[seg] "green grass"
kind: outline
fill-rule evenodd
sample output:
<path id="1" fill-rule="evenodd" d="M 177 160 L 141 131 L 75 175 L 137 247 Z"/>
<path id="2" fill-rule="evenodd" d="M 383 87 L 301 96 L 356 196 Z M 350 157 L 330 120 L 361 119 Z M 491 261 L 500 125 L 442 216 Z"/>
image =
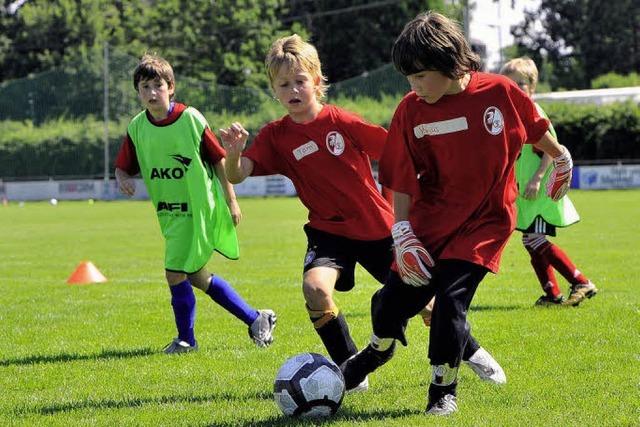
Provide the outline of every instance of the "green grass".
<path id="1" fill-rule="evenodd" d="M 250 303 L 278 311 L 277 339 L 269 349 L 258 349 L 248 340 L 246 327 L 198 292 L 197 334 L 201 349 L 198 353 L 175 357 L 164 356 L 159 350 L 174 336 L 172 313 L 163 274 L 163 245 L 151 205 L 147 202 L 62 202 L 56 207 L 41 202 L 0 207 L 0 425 L 161 425 L 258 426 L 314 424 L 283 418 L 272 400 L 271 387 L 276 371 L 287 357 L 303 351 L 325 352 L 307 318 L 301 293 L 301 268 L 306 244 L 302 228 L 307 213 L 296 199 L 241 199 L 244 218 L 239 228 L 242 256 L 238 262 L 213 256 L 208 268 L 227 278 Z M 460 368 L 459 413 L 446 419 L 427 419 L 423 414 L 430 371 L 426 355 L 428 330 L 415 318 L 408 327 L 409 348 L 399 348 L 395 359 L 370 377 L 370 392 L 347 396 L 336 416 L 320 424 L 332 425 L 409 426 L 417 425 L 494 426 L 640 425 L 640 243 L 640 191 L 574 192 L 570 194 L 584 219 L 553 238 L 600 288 L 600 293 L 577 308 L 533 309 L 532 304 L 541 293 L 517 232 L 505 250 L 500 275 L 485 278 L 474 299 L 469 317 L 476 337 L 499 361 L 508 375 L 508 384 L 497 388 L 479 381 L 467 367 Z M 359 347 L 364 345 L 370 333 L 369 300 L 378 285 L 360 269 L 355 290 L 337 296 L 337 302 L 345 312 Z M 64 282 L 81 260 L 92 260 L 109 280 L 106 284 L 71 286 Z"/>

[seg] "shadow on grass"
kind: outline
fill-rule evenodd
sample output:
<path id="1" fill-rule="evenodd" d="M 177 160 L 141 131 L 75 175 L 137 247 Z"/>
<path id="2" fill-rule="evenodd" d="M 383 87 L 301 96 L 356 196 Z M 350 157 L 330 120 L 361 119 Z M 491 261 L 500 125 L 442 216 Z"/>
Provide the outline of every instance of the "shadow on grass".
<path id="1" fill-rule="evenodd" d="M 140 407 L 146 405 L 156 405 L 182 403 L 201 403 L 221 401 L 245 401 L 261 399 L 273 400 L 273 396 L 271 392 L 250 393 L 240 396 L 236 394 L 223 392 L 221 393 L 197 396 L 191 395 L 175 395 L 152 397 L 137 397 L 117 399 L 109 399 L 99 400 L 91 399 L 41 406 L 28 407 L 24 406 L 17 409 L 13 412 L 17 415 L 37 414 L 44 415 L 53 415 L 57 413 L 90 409 L 95 410 L 103 410 Z"/>
<path id="2" fill-rule="evenodd" d="M 422 410 L 405 409 L 385 409 L 361 410 L 355 411 L 347 409 L 340 409 L 335 416 L 324 418 L 312 418 L 308 419 L 300 418 L 292 418 L 281 415 L 269 417 L 261 420 L 253 420 L 242 422 L 238 421 L 228 422 L 220 422 L 208 424 L 209 427 L 230 427 L 245 426 L 249 427 L 294 426 L 310 426 L 329 425 L 339 422 L 362 422 L 398 418 L 425 414 Z"/>
<path id="3" fill-rule="evenodd" d="M 75 361 L 90 360 L 115 359 L 130 358 L 146 356 L 158 353 L 158 351 L 150 348 L 138 348 L 140 349 L 122 350 L 114 350 L 106 349 L 96 354 L 63 353 L 48 355 L 39 355 L 27 356 L 20 358 L 15 358 L 0 360 L 0 366 L 11 366 L 30 365 L 42 363 L 55 363 Z"/>
<path id="4" fill-rule="evenodd" d="M 470 311 L 517 311 L 525 309 L 525 307 L 521 305 L 511 305 L 507 306 L 501 305 L 471 305 Z"/>

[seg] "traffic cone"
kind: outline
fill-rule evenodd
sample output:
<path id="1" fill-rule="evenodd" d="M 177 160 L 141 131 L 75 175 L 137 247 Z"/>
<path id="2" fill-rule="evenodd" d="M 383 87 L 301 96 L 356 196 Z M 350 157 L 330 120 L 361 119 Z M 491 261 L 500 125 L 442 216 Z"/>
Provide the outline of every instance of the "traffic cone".
<path id="1" fill-rule="evenodd" d="M 106 277 L 100 272 L 92 262 L 88 261 L 82 261 L 77 267 L 67 281 L 68 284 L 79 284 L 102 283 L 107 281 Z"/>

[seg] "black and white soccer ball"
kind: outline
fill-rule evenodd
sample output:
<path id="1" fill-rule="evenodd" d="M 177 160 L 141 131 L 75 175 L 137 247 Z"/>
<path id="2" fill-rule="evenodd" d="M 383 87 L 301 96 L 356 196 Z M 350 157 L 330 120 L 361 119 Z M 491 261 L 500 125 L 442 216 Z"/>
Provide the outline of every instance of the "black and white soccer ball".
<path id="1" fill-rule="evenodd" d="M 283 413 L 288 416 L 301 417 L 325 417 L 334 414 L 341 404 L 345 391 L 345 385 L 343 376 L 338 366 L 327 358 L 317 353 L 301 353 L 286 360 L 277 373 L 274 385 L 274 397 L 277 404 Z"/>

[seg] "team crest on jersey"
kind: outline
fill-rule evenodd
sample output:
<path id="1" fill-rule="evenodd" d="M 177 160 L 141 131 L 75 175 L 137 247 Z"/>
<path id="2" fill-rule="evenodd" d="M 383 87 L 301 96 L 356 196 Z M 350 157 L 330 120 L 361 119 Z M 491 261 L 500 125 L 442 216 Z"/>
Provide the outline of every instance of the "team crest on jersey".
<path id="1" fill-rule="evenodd" d="M 493 135 L 497 135 L 501 133 L 504 127 L 504 121 L 503 116 L 501 112 L 497 107 L 491 106 L 486 109 L 484 113 L 483 122 L 486 129 L 489 133 Z"/>
<path id="2" fill-rule="evenodd" d="M 326 147 L 333 155 L 338 156 L 344 152 L 345 148 L 345 144 L 343 136 L 339 132 L 335 131 L 332 131 L 327 134 L 326 139 Z"/>
<path id="3" fill-rule="evenodd" d="M 305 268 L 308 265 L 315 259 L 316 255 L 316 254 L 314 250 L 309 250 L 305 256 L 304 263 Z"/>

